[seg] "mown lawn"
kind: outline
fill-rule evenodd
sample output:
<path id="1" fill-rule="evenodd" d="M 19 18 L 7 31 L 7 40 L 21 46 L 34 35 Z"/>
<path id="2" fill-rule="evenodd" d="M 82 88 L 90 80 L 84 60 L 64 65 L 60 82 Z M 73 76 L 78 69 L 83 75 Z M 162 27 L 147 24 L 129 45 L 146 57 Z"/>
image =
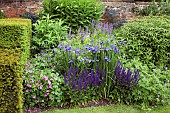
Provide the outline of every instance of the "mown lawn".
<path id="1" fill-rule="evenodd" d="M 110 106 L 106 106 L 98 107 L 82 108 L 68 109 L 64 110 L 60 110 L 46 111 L 42 113 L 170 113 L 170 105 L 158 107 L 159 108 L 153 108 L 152 110 L 148 111 L 140 110 L 135 107 L 131 106 L 119 105 L 114 105 Z"/>

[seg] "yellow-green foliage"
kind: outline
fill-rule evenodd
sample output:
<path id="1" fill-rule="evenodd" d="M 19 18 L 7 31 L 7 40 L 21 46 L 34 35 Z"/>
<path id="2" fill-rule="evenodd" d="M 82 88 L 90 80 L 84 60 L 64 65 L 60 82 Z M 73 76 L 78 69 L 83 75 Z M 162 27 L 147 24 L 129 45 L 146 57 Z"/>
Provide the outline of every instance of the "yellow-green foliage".
<path id="1" fill-rule="evenodd" d="M 22 75 L 24 66 L 26 63 L 30 55 L 30 48 L 31 28 L 31 20 L 25 19 L 0 19 L 0 113 L 22 113 Z"/>

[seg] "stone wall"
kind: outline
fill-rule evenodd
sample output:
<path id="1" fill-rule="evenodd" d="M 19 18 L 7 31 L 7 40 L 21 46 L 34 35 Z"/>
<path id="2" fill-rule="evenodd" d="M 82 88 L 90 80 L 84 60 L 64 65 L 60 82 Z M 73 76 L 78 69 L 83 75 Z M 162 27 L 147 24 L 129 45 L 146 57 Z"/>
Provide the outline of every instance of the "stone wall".
<path id="1" fill-rule="evenodd" d="M 18 14 L 23 14 L 27 11 L 28 12 L 37 13 L 36 9 L 37 10 L 41 10 L 43 8 L 41 4 L 42 4 L 42 0 L 27 0 L 30 2 L 20 2 L 4 3 L 0 3 L 0 10 L 2 10 L 8 18 L 15 18 L 19 17 Z M 135 15 L 132 11 L 133 6 L 134 7 L 138 7 L 141 8 L 145 7 L 150 3 L 142 2 L 133 2 L 133 0 L 104 0 L 102 1 L 107 1 L 102 3 L 106 5 L 105 6 L 104 12 L 106 8 L 112 10 L 116 10 L 121 18 L 126 19 L 130 19 L 135 17 Z M 132 1 L 130 2 L 121 2 L 123 1 Z M 107 2 L 108 1 L 117 1 L 115 2 Z M 38 2 L 35 1 L 40 1 Z"/>
<path id="2" fill-rule="evenodd" d="M 133 12 L 133 8 L 136 7 L 140 9 L 142 9 L 150 4 L 151 3 L 143 2 L 103 2 L 104 5 L 105 3 L 105 8 L 103 17 L 104 19 L 106 18 L 110 18 L 106 16 L 108 15 L 104 15 L 107 13 L 107 10 L 114 10 L 120 18 L 121 19 L 127 20 L 135 18 L 136 14 Z"/>

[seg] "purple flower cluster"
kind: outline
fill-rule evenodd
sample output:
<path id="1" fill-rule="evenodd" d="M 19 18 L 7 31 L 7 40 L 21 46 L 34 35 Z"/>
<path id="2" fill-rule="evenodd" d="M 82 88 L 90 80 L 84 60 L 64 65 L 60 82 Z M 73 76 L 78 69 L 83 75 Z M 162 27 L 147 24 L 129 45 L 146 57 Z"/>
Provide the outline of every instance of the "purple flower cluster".
<path id="1" fill-rule="evenodd" d="M 106 72 L 105 68 L 104 70 L 99 69 L 99 67 L 96 67 L 95 71 L 94 69 L 87 70 L 89 69 L 85 69 L 80 72 L 79 71 L 78 67 L 73 67 L 71 66 L 68 70 L 68 72 L 64 74 L 64 79 L 65 85 L 71 86 L 73 89 L 77 90 L 81 90 L 85 89 L 89 86 L 99 86 L 103 83 L 105 82 L 106 78 Z"/>
<path id="2" fill-rule="evenodd" d="M 122 87 L 130 88 L 136 86 L 138 84 L 139 78 L 140 75 L 138 70 L 134 70 L 134 72 L 133 74 L 129 68 L 126 72 L 126 69 L 122 67 L 119 65 L 117 67 L 116 65 L 115 72 L 115 77 L 113 77 L 114 82 L 118 85 Z"/>

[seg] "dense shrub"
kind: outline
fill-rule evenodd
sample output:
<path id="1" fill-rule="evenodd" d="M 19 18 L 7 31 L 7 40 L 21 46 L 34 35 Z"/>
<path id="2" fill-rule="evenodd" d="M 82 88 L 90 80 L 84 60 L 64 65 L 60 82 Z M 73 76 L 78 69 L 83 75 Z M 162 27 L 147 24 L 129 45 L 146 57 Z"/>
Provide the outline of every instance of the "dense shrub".
<path id="1" fill-rule="evenodd" d="M 147 63 L 153 63 L 158 66 L 162 66 L 169 65 L 170 57 L 170 33 L 170 21 L 169 17 L 147 17 L 143 19 L 138 19 L 133 22 L 130 23 L 125 25 L 121 28 L 117 31 L 119 31 L 117 34 L 117 40 L 125 41 L 123 42 L 126 44 L 123 50 L 122 49 L 122 53 L 127 55 L 127 59 L 132 59 L 135 57 L 139 57 L 142 62 Z"/>
<path id="2" fill-rule="evenodd" d="M 151 4 L 148 6 L 142 9 L 134 8 L 133 9 L 133 10 L 137 15 L 146 16 L 152 15 L 155 16 L 170 15 L 170 3 L 164 2 L 166 3 L 160 2 L 162 3 L 154 4 L 156 3 Z"/>
<path id="3" fill-rule="evenodd" d="M 50 49 L 56 47 L 57 47 L 57 46 L 61 40 L 64 40 L 66 38 L 67 32 L 68 27 L 66 26 L 61 26 L 63 25 L 63 21 L 59 20 L 58 21 L 50 20 L 50 16 L 48 14 L 47 16 L 43 16 L 42 19 L 37 21 L 38 22 L 34 24 L 35 30 L 35 31 L 32 42 L 32 49 L 36 50 L 34 51 L 36 52 L 40 52 L 40 50 L 46 49 Z"/>
<path id="4" fill-rule="evenodd" d="M 23 102 L 22 99 L 22 79 L 21 77 L 24 70 L 23 69 L 30 55 L 30 49 L 29 51 L 30 46 L 31 34 L 31 21 L 27 19 L 0 19 L 0 112 L 3 113 L 22 113 Z"/>
<path id="5" fill-rule="evenodd" d="M 48 14 L 53 17 L 50 19 L 60 19 L 64 20 L 64 24 L 69 26 L 73 28 L 73 32 L 75 32 L 80 26 L 85 27 L 86 27 L 90 24 L 93 19 L 96 20 L 97 20 L 101 19 L 102 13 L 102 9 L 103 7 L 100 1 L 92 0 L 44 0 L 43 5 L 44 5 L 44 9 L 43 13 Z"/>

